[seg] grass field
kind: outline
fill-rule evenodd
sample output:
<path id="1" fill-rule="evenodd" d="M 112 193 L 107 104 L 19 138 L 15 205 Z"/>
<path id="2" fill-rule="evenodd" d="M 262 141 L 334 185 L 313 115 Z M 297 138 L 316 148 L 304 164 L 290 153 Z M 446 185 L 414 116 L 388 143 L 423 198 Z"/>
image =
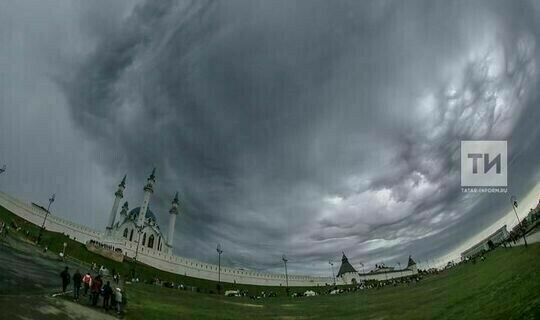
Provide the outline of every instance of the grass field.
<path id="1" fill-rule="evenodd" d="M 501 248 L 489 253 L 485 261 L 461 265 L 439 274 L 426 277 L 418 283 L 400 287 L 389 287 L 333 296 L 325 295 L 314 297 L 292 298 L 281 296 L 256 300 L 220 296 L 208 293 L 215 289 L 215 282 L 169 274 L 144 265 L 138 265 L 137 269 L 142 279 L 158 276 L 163 279 L 198 287 L 202 293 L 171 289 L 141 283 L 125 285 L 128 301 L 126 319 L 133 319 L 540 319 L 540 244 L 534 244 L 527 247 Z M 86 263 L 94 261 L 127 274 L 132 267 L 131 263 L 116 263 L 87 251 L 83 246 L 58 233 L 46 232 L 42 240 L 52 251 L 59 252 L 64 241 L 68 243 L 67 255 Z M 0 219 L 7 222 L 15 221 L 23 230 L 9 233 L 16 238 L 28 239 L 37 234 L 38 227 L 27 223 L 0 207 Z M 246 289 L 255 294 L 262 290 L 278 292 L 284 288 L 274 288 L 236 285 L 235 288 Z M 22 300 L 11 296 L 4 296 L 6 306 Z M 24 297 L 31 301 L 35 298 Z M 234 288 L 231 283 L 227 288 Z M 32 259 L 36 264 L 38 259 Z"/>
<path id="2" fill-rule="evenodd" d="M 529 248 L 519 247 L 508 249 L 500 248 L 488 254 L 485 261 L 474 264 L 466 264 L 427 278 L 417 284 L 401 287 L 389 287 L 333 296 L 328 295 L 314 297 L 292 298 L 282 297 L 253 300 L 246 298 L 229 298 L 215 295 L 195 293 L 140 284 L 126 286 L 130 299 L 128 310 L 128 319 L 520 319 L 540 319 L 540 244 L 533 244 Z"/>

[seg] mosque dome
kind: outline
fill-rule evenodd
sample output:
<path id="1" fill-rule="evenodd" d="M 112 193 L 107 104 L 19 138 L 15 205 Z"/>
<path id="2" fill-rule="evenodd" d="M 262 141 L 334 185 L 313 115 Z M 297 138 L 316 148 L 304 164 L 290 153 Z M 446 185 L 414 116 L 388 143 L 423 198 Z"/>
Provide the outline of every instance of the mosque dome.
<path id="1" fill-rule="evenodd" d="M 129 212 L 129 217 L 133 219 L 134 220 L 136 220 L 139 215 L 141 207 L 136 207 Z M 151 220 L 155 222 L 156 220 L 156 218 L 154 214 L 151 210 L 152 209 L 148 208 L 145 215 L 145 218 Z"/>

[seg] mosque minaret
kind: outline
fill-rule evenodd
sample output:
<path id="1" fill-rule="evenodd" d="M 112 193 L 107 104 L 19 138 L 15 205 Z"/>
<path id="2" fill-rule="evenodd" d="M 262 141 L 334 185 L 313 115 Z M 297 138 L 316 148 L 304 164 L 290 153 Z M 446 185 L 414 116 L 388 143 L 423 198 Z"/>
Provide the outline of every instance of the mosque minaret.
<path id="1" fill-rule="evenodd" d="M 179 206 L 178 192 L 177 192 L 174 199 L 173 199 L 171 208 L 169 211 L 170 215 L 169 228 L 167 238 L 167 243 L 166 243 L 169 252 L 172 252 L 172 247 L 174 234 L 176 217 L 178 214 L 178 204 Z"/>
<path id="2" fill-rule="evenodd" d="M 145 216 L 148 209 L 150 198 L 153 193 L 154 192 L 153 187 L 155 183 L 155 173 L 156 169 L 154 168 L 151 174 L 147 180 L 147 183 L 144 188 L 144 195 L 143 202 L 141 206 L 140 213 L 138 218 L 137 225 L 142 226 L 144 221 Z"/>
<path id="3" fill-rule="evenodd" d="M 119 204 L 121 200 L 123 197 L 123 191 L 125 190 L 126 182 L 126 176 L 124 176 L 121 182 L 118 186 L 118 188 L 115 194 L 115 198 L 112 209 L 110 213 L 109 222 L 106 228 L 106 234 L 110 236 L 114 227 L 114 225 L 118 209 Z"/>

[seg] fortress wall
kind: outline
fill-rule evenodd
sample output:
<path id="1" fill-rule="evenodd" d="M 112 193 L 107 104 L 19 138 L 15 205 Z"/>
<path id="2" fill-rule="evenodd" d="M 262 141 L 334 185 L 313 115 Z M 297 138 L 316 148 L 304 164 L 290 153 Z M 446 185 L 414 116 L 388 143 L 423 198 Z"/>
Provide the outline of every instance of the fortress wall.
<path id="1" fill-rule="evenodd" d="M 218 266 L 174 255 L 166 254 L 140 245 L 137 260 L 145 264 L 166 271 L 177 274 L 214 281 L 218 281 Z M 114 239 L 107 239 L 104 234 L 53 215 L 49 213 L 45 226 L 46 230 L 62 233 L 83 244 L 90 240 L 106 243 L 122 249 L 124 253 L 130 257 L 134 257 L 136 249 L 136 243 Z M 224 282 L 255 285 L 280 286 L 286 286 L 285 274 L 274 274 L 243 270 L 221 266 L 221 281 Z M 46 214 L 43 209 L 21 201 L 4 193 L 0 192 L 0 205 L 22 218 L 40 227 Z M 330 284 L 334 281 L 329 277 L 319 277 L 288 275 L 289 286 L 313 286 Z"/>
<path id="2" fill-rule="evenodd" d="M 405 270 L 383 273 L 385 272 L 369 274 L 362 275 L 361 274 L 359 278 L 362 280 L 373 280 L 382 281 L 389 280 L 397 278 L 410 276 L 414 274 L 412 270 L 408 269 L 403 269 Z"/>
<path id="3" fill-rule="evenodd" d="M 218 281 L 218 266 L 166 253 L 140 246 L 139 248 L 137 260 L 143 263 L 161 270 L 191 277 L 214 281 Z M 111 244 L 115 247 L 121 248 L 126 256 L 135 257 L 136 243 L 104 237 L 104 234 L 53 215 L 49 214 L 45 227 L 48 230 L 66 234 L 77 241 L 84 244 L 90 240 Z M 268 286 L 286 286 L 286 279 L 284 274 L 272 274 L 222 266 L 221 271 L 221 282 Z M 29 222 L 41 226 L 46 212 L 40 208 L 20 201 L 0 191 L 0 205 Z M 296 275 L 288 275 L 288 282 L 290 287 L 301 286 L 323 286 L 334 283 L 332 277 L 319 277 Z M 358 274 L 354 277 L 357 281 L 364 280 L 383 280 L 412 275 L 414 271 L 405 269 L 401 272 L 376 273 L 362 275 Z M 336 278 L 337 284 L 351 284 L 352 277 L 345 276 L 341 278 Z"/>
<path id="4" fill-rule="evenodd" d="M 69 236 L 73 239 L 83 244 L 92 239 L 97 241 L 103 234 L 92 229 L 72 222 L 53 215 L 49 213 L 45 226 L 45 230 L 56 232 L 63 233 Z M 4 207 L 18 216 L 38 226 L 42 226 L 46 211 L 31 204 L 27 204 L 12 197 L 4 193 L 0 192 L 0 205 Z"/>
<path id="5" fill-rule="evenodd" d="M 139 247 L 137 260 L 141 262 L 165 271 L 192 277 L 215 281 L 218 281 L 218 265 L 206 263 L 178 256 L 166 254 L 155 250 Z M 286 279 L 284 274 L 273 274 L 240 269 L 221 266 L 221 282 L 268 286 L 286 286 Z M 322 286 L 333 283 L 332 277 L 315 277 L 309 276 L 289 275 L 288 280 L 289 286 Z M 137 244 L 126 241 L 121 247 L 128 256 L 134 257 Z M 114 245 L 118 246 L 118 243 Z"/>
<path id="6" fill-rule="evenodd" d="M 352 284 L 353 277 L 357 282 L 360 281 L 371 280 L 382 281 L 411 276 L 415 275 L 419 272 L 411 269 L 403 269 L 398 271 L 386 272 L 387 273 L 382 272 L 362 274 L 356 273 L 349 273 L 342 276 L 341 280 L 343 284 Z"/>

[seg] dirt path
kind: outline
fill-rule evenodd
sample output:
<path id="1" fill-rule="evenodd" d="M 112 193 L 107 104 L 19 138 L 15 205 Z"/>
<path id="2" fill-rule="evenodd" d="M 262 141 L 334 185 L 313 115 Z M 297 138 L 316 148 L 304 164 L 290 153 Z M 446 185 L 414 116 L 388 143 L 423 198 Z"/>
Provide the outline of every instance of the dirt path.
<path id="1" fill-rule="evenodd" d="M 65 266 L 69 266 L 71 274 L 80 266 L 68 262 L 64 262 L 37 251 L 34 247 L 16 240 L 10 240 L 12 241 L 0 243 L 0 292 L 3 294 L 13 294 L 22 293 L 33 294 L 60 291 L 61 283 L 59 275 Z"/>
<path id="2" fill-rule="evenodd" d="M 0 307 L 3 319 L 19 319 L 23 320 L 38 319 L 49 319 L 53 320 L 57 319 L 84 320 L 82 319 L 97 320 L 117 319 L 115 316 L 106 314 L 100 310 L 90 308 L 59 298 L 53 298 L 48 296 L 38 295 L 0 295 Z"/>
<path id="3" fill-rule="evenodd" d="M 73 302 L 68 298 L 60 296 L 53 297 L 53 293 L 61 292 L 61 282 L 59 274 L 67 264 L 72 274 L 78 267 L 83 272 L 82 267 L 71 262 L 60 261 L 55 255 L 41 253 L 33 246 L 15 239 L 2 239 L 0 246 L 0 319 L 19 319 L 23 320 L 32 319 L 88 319 L 92 320 L 103 319 L 118 319 L 112 311 L 108 315 L 103 309 L 88 307 L 84 302 L 78 303 Z"/>

